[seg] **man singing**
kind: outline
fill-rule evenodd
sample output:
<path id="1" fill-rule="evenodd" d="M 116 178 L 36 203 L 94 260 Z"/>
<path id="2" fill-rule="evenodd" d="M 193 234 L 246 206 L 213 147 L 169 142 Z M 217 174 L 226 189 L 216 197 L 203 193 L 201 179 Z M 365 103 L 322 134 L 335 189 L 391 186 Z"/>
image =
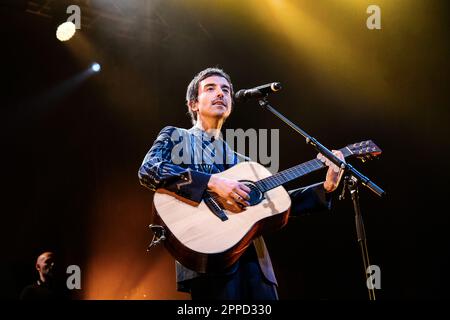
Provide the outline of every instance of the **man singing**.
<path id="1" fill-rule="evenodd" d="M 248 206 L 248 202 L 250 189 L 238 181 L 215 175 L 247 159 L 231 149 L 221 137 L 221 128 L 232 111 L 233 103 L 233 86 L 229 75 L 219 68 L 207 68 L 196 75 L 187 87 L 186 100 L 193 125 L 190 129 L 185 129 L 169 126 L 162 129 L 144 159 L 138 173 L 140 184 L 154 191 L 159 188 L 163 188 L 189 200 L 200 203 L 206 190 L 216 193 L 237 209 Z M 176 262 L 177 287 L 179 291 L 190 292 L 192 299 L 209 299 L 220 300 L 231 299 L 278 300 L 276 279 L 268 252 L 262 237 L 257 237 L 235 264 L 220 273 L 197 273 Z M 292 200 L 291 211 L 292 215 L 331 209 L 330 193 L 337 188 L 342 175 L 336 166 L 327 161 L 328 169 L 325 181 L 306 187 L 289 191 Z M 186 157 L 190 160 L 182 162 L 173 158 L 173 150 L 177 143 L 174 137 L 183 137 L 184 144 L 188 143 L 190 148 L 194 154 L 200 150 L 208 152 L 200 154 L 213 155 L 221 154 L 226 161 L 213 161 L 219 157 Z M 338 150 L 333 153 L 344 161 L 343 155 Z"/>

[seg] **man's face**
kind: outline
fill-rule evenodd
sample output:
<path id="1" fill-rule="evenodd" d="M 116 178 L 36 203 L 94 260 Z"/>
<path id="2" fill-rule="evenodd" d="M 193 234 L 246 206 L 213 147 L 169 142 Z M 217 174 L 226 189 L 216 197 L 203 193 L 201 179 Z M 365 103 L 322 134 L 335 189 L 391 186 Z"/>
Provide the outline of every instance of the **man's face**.
<path id="1" fill-rule="evenodd" d="M 231 114 L 232 101 L 230 85 L 226 79 L 220 76 L 212 76 L 207 78 L 206 78 L 199 83 L 199 89 L 197 101 L 192 107 L 192 111 L 197 111 L 197 116 L 203 118 L 208 118 L 225 119 Z"/>
<path id="2" fill-rule="evenodd" d="M 52 253 L 50 252 L 45 252 L 38 257 L 36 264 L 36 268 L 40 274 L 41 274 L 45 277 L 50 277 L 53 275 L 54 263 L 54 258 Z"/>

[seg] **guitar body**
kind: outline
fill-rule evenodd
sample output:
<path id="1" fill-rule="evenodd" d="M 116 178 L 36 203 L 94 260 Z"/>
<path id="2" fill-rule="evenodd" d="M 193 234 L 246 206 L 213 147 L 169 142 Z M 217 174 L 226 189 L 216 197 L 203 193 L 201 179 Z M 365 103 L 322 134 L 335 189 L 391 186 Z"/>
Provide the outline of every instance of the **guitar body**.
<path id="1" fill-rule="evenodd" d="M 154 207 L 157 214 L 157 222 L 164 226 L 166 239 L 164 243 L 169 252 L 184 266 L 201 273 L 219 271 L 224 269 L 236 262 L 255 237 L 281 228 L 287 224 L 291 202 L 289 194 L 280 186 L 266 192 L 257 203 L 239 212 L 232 212 L 224 202 L 220 202 L 228 219 L 223 221 L 211 211 L 204 201 L 199 204 L 193 203 L 164 189 L 158 189 L 154 196 Z M 257 181 L 272 175 L 265 167 L 255 162 L 245 162 L 236 165 L 229 169 L 216 175 L 227 178 L 238 180 Z"/>

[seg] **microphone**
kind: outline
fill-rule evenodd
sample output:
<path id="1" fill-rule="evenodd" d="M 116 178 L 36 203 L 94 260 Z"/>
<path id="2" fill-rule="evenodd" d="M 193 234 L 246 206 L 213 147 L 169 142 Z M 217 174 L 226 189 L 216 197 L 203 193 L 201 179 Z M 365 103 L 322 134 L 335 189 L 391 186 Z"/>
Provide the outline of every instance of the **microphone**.
<path id="1" fill-rule="evenodd" d="M 254 98 L 262 98 L 271 93 L 273 93 L 279 91 L 282 87 L 281 88 L 281 83 L 277 82 L 267 84 L 263 85 L 250 89 L 243 89 L 238 91 L 234 96 L 236 101 L 245 101 Z"/>

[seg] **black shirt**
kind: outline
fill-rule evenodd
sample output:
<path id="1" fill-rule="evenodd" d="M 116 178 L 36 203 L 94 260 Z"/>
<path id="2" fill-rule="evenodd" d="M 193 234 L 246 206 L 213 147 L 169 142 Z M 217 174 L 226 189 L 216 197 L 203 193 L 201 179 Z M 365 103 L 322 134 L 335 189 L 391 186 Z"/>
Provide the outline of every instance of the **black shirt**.
<path id="1" fill-rule="evenodd" d="M 53 284 L 46 282 L 37 281 L 36 283 L 26 286 L 22 291 L 20 295 L 20 300 L 65 300 L 67 296 L 65 293 L 65 291 L 55 284 Z"/>

